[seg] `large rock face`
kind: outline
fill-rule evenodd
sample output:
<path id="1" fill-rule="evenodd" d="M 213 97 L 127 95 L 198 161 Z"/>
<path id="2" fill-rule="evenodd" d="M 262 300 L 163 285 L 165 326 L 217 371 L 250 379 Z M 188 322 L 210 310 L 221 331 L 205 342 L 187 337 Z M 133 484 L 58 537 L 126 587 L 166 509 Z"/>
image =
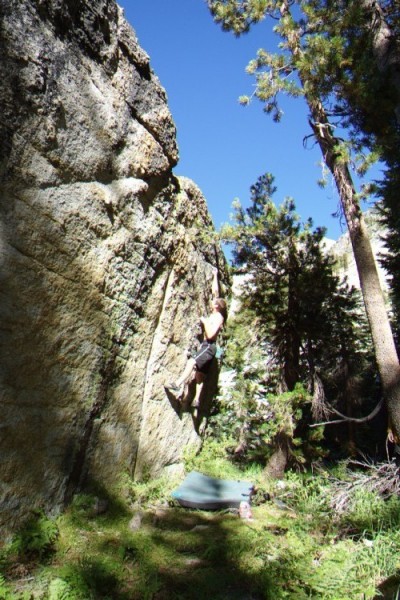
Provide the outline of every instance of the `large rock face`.
<path id="1" fill-rule="evenodd" d="M 184 366 L 186 348 L 195 340 L 197 318 L 207 310 L 212 264 L 224 262 L 207 233 L 213 228 L 202 194 L 190 180 L 174 178 L 171 170 L 177 161 L 175 130 L 162 88 L 115 0 L 0 0 L 0 100 L 1 104 L 0 133 L 0 261 L 1 393 L 0 414 L 0 528 L 7 530 L 33 506 L 60 507 L 87 475 L 109 485 L 123 470 L 138 476 L 145 470 L 155 473 L 164 467 L 180 462 L 183 446 L 198 439 L 191 413 L 181 413 L 165 394 L 162 384 Z"/>

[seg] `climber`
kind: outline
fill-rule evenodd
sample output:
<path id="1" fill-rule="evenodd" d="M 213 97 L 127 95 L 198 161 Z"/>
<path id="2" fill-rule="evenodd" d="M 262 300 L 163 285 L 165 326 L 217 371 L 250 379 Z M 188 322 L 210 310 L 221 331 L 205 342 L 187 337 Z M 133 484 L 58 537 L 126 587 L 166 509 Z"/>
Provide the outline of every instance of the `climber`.
<path id="1" fill-rule="evenodd" d="M 216 354 L 217 347 L 216 344 L 217 337 L 227 319 L 227 308 L 225 300 L 219 297 L 218 270 L 214 268 L 211 288 L 213 297 L 212 304 L 212 311 L 209 317 L 200 317 L 200 324 L 204 337 L 200 348 L 194 357 L 189 359 L 184 370 L 179 378 L 175 382 L 165 385 L 165 388 L 178 398 L 182 398 L 185 390 L 185 385 L 194 379 L 196 382 L 196 392 L 193 403 L 195 407 L 198 405 L 204 379 L 210 367 L 212 360 Z"/>

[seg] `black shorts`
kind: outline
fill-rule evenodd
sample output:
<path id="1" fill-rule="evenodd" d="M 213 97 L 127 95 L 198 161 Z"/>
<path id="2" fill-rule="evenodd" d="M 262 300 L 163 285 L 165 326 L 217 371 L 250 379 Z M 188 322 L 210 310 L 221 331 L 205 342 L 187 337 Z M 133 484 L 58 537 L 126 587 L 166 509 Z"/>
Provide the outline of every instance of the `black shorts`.
<path id="1" fill-rule="evenodd" d="M 196 365 L 197 371 L 204 373 L 207 373 L 211 364 L 212 359 L 216 356 L 216 343 L 213 342 L 203 341 L 199 350 L 194 358 Z"/>

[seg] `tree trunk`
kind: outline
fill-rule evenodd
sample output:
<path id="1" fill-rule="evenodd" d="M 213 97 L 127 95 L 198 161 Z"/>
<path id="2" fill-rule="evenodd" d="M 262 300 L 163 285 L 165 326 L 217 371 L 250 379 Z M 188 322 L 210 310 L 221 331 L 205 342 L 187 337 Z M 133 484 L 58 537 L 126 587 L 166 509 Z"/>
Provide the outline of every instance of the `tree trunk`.
<path id="1" fill-rule="evenodd" d="M 379 279 L 377 268 L 360 206 L 357 199 L 355 189 L 347 163 L 339 154 L 340 142 L 332 134 L 332 129 L 321 101 L 315 94 L 305 92 L 305 98 L 310 111 L 311 125 L 325 161 L 334 178 L 347 224 L 358 273 L 367 316 L 375 351 L 375 355 L 390 420 L 394 434 L 400 437 L 400 365 Z M 301 55 L 300 36 L 300 29 L 292 32 L 287 36 L 288 47 L 295 59 Z M 290 2 L 283 0 L 280 9 L 282 17 L 290 15 Z M 298 73 L 304 90 L 308 90 L 300 69 Z M 361 0 L 370 7 L 373 0 Z"/>
<path id="2" fill-rule="evenodd" d="M 375 261 L 362 213 L 357 198 L 353 182 L 347 164 L 337 153 L 339 143 L 332 135 L 330 125 L 321 102 L 307 99 L 312 119 L 311 125 L 322 152 L 324 159 L 334 178 L 339 194 L 343 211 L 345 216 L 358 272 L 367 316 L 370 326 L 381 383 L 393 429 L 396 435 L 400 435 L 400 367 L 393 336 L 386 308 Z"/>
<path id="3" fill-rule="evenodd" d="M 352 378 L 350 374 L 350 368 L 348 360 L 345 357 L 346 349 L 342 349 L 343 360 L 342 363 L 343 383 L 342 383 L 344 406 L 344 413 L 351 418 L 353 417 L 353 408 L 355 403 L 354 386 L 352 383 Z M 347 423 L 347 451 L 350 456 L 355 456 L 357 452 L 355 433 L 355 425 L 354 421 L 350 420 Z"/>
<path id="4" fill-rule="evenodd" d="M 397 121 L 400 125 L 400 52 L 398 42 L 394 34 L 385 20 L 383 12 L 378 0 L 361 0 L 362 7 L 371 14 L 370 29 L 372 36 L 372 45 L 377 67 L 380 72 L 388 75 L 390 82 L 397 91 L 398 101 L 395 109 L 395 113 Z"/>
<path id="5" fill-rule="evenodd" d="M 299 379 L 300 349 L 301 341 L 298 329 L 299 304 L 297 296 L 298 281 L 298 276 L 299 266 L 296 259 L 296 251 L 290 251 L 291 257 L 288 281 L 288 303 L 287 312 L 288 316 L 287 320 L 288 326 L 286 333 L 285 349 L 284 354 L 284 379 L 288 390 L 292 392 Z"/>
<path id="6" fill-rule="evenodd" d="M 290 449 L 290 439 L 285 432 L 279 432 L 276 436 L 273 444 L 274 448 L 273 452 L 264 470 L 264 475 L 268 478 L 279 479 L 283 478 L 289 459 Z"/>

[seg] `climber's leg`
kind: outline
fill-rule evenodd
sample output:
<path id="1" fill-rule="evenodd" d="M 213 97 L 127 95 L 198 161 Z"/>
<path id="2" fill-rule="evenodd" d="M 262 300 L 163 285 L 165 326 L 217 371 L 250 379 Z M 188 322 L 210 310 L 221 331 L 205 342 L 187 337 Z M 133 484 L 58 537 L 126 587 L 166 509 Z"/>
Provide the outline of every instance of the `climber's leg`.
<path id="1" fill-rule="evenodd" d="M 169 383 L 164 387 L 177 396 L 182 396 L 184 391 L 184 386 L 191 378 L 194 374 L 196 363 L 194 358 L 188 359 L 188 361 L 183 372 L 180 377 L 175 382 Z"/>
<path id="2" fill-rule="evenodd" d="M 185 369 L 181 375 L 176 382 L 179 388 L 180 387 L 188 382 L 194 374 L 194 373 L 196 367 L 196 363 L 195 358 L 190 358 L 187 363 Z"/>
<path id="3" fill-rule="evenodd" d="M 196 383 L 196 390 L 195 395 L 192 402 L 192 406 L 196 408 L 198 408 L 199 407 L 201 394 L 203 387 L 205 376 L 205 374 L 199 371 L 197 371 L 195 375 Z"/>

